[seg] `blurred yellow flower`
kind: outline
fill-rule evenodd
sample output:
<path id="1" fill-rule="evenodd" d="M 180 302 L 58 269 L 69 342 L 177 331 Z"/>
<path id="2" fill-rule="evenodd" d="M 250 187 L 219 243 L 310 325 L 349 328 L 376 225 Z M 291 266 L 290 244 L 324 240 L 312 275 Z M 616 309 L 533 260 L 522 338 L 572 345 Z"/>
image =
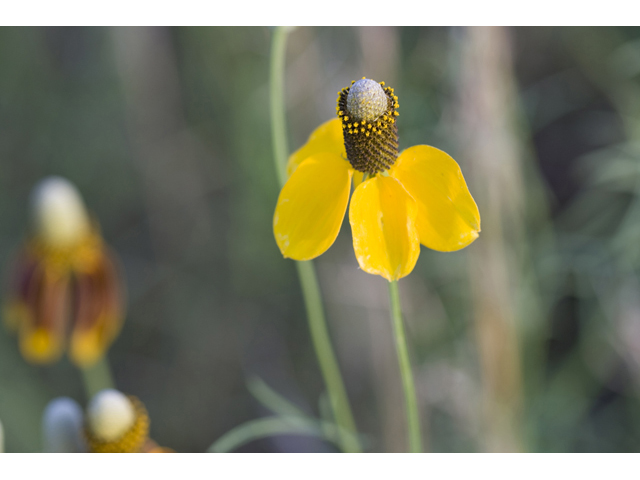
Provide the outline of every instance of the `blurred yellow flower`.
<path id="1" fill-rule="evenodd" d="M 104 389 L 95 394 L 89 403 L 85 415 L 79 404 L 69 397 L 56 398 L 49 403 L 43 414 L 42 429 L 45 452 L 138 453 L 169 453 L 175 451 L 169 448 L 160 446 L 149 437 L 150 418 L 144 405 L 136 396 L 128 395 L 114 389 Z"/>
<path id="2" fill-rule="evenodd" d="M 58 360 L 67 347 L 71 361 L 79 367 L 90 366 L 102 357 L 119 332 L 123 318 L 123 285 L 114 256 L 103 242 L 96 225 L 90 221 L 79 194 L 73 185 L 61 177 L 52 177 L 42 181 L 33 192 L 34 233 L 19 252 L 10 275 L 10 289 L 5 304 L 5 322 L 9 328 L 18 331 L 20 352 L 29 363 L 44 364 Z"/>
<path id="3" fill-rule="evenodd" d="M 421 244 L 438 251 L 454 251 L 465 247 L 476 239 L 480 230 L 480 215 L 459 167 L 453 158 L 439 149 L 424 145 L 410 147 L 398 155 L 397 118 L 399 105 L 393 89 L 375 81 L 363 78 L 339 92 L 336 110 L 339 118 L 324 123 L 313 132 L 305 145 L 290 156 L 287 168 L 289 178 L 279 195 L 273 221 L 275 239 L 283 255 L 296 260 L 310 260 L 324 253 L 336 239 L 347 208 L 352 180 L 354 187 L 349 214 L 355 254 L 361 268 L 368 273 L 380 275 L 391 281 L 404 277 L 412 271 L 418 258 Z"/>

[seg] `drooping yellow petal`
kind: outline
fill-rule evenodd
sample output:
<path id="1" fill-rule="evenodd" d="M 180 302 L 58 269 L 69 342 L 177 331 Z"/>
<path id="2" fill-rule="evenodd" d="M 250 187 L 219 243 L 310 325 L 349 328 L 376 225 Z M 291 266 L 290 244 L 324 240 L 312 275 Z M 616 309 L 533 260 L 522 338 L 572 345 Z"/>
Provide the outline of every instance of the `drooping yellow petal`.
<path id="1" fill-rule="evenodd" d="M 26 305 L 29 311 L 29 315 L 24 317 L 19 329 L 19 344 L 22 355 L 29 363 L 40 364 L 51 363 L 59 359 L 64 349 L 64 336 L 66 331 L 70 306 L 70 290 L 69 279 L 67 275 L 61 275 L 39 266 L 31 279 L 26 296 Z"/>
<path id="2" fill-rule="evenodd" d="M 336 118 L 322 124 L 313 131 L 306 143 L 289 157 L 287 168 L 287 176 L 290 177 L 299 165 L 305 160 L 311 156 L 325 152 L 335 154 L 346 160 L 346 153 L 344 145 L 343 132 L 342 125 L 340 119 Z"/>
<path id="3" fill-rule="evenodd" d="M 335 154 L 321 153 L 308 158 L 300 164 L 281 191 L 274 215 L 273 224 L 275 239 L 283 255 L 296 260 L 309 260 L 322 254 L 332 245 L 338 234 L 347 207 L 352 175 L 352 171 L 348 162 Z"/>
<path id="4" fill-rule="evenodd" d="M 50 331 L 42 327 L 35 328 L 35 329 L 23 332 L 20 338 L 20 350 L 25 360 L 33 364 L 44 364 L 51 363 L 59 359 L 63 351 L 63 347 L 61 338 Z"/>
<path id="5" fill-rule="evenodd" d="M 104 355 L 107 349 L 116 337 L 120 329 L 124 315 L 123 289 L 115 259 L 106 248 L 101 248 L 97 262 L 91 271 L 76 271 L 76 305 L 74 323 L 69 345 L 69 355 L 73 363 L 81 367 L 89 367 Z"/>
<path id="6" fill-rule="evenodd" d="M 419 255 L 420 244 L 416 226 L 417 208 L 416 203 L 396 179 L 379 175 L 359 185 L 353 193 L 349 215 L 356 257 L 361 268 L 368 273 L 381 275 L 391 282 L 407 275 L 413 270 Z"/>
<path id="7" fill-rule="evenodd" d="M 419 145 L 403 151 L 394 166 L 390 171 L 391 176 L 397 178 L 416 201 L 418 208 L 417 226 L 421 243 L 427 247 L 439 251 L 454 251 L 465 247 L 476 239 L 480 230 L 480 215 L 476 204 L 469 191 L 459 166 L 454 159 L 444 152 L 431 146 Z"/>

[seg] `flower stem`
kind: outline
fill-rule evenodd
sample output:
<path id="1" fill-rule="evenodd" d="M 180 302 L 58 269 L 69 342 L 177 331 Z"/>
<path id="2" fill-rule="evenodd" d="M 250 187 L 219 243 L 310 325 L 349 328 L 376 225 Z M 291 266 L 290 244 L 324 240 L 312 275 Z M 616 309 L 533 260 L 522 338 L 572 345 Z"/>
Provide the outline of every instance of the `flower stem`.
<path id="1" fill-rule="evenodd" d="M 114 388 L 114 384 L 107 358 L 104 356 L 93 365 L 89 367 L 80 368 L 87 398 L 88 402 L 95 394 L 104 389 Z"/>
<path id="2" fill-rule="evenodd" d="M 334 418 L 339 428 L 348 434 L 340 435 L 340 446 L 344 452 L 360 452 L 361 448 L 357 439 L 355 424 L 344 385 L 332 346 L 323 310 L 319 286 L 314 266 L 310 260 L 296 263 L 306 309 L 312 341 L 329 396 Z M 282 187 L 286 181 L 286 163 L 288 155 L 284 90 L 284 84 L 286 41 L 289 29 L 285 27 L 277 27 L 273 34 L 271 55 L 270 88 L 271 117 L 274 160 L 280 186 Z"/>
<path id="3" fill-rule="evenodd" d="M 404 392 L 410 452 L 414 453 L 421 452 L 422 448 L 420 421 L 417 403 L 414 381 L 411 368 L 403 323 L 397 280 L 389 283 L 389 290 L 391 309 L 391 318 L 392 320 L 400 370 Z"/>
<path id="4" fill-rule="evenodd" d="M 305 262 L 296 262 L 297 268 L 305 302 L 312 340 L 326 386 L 336 424 L 350 435 L 342 435 L 341 444 L 344 451 L 349 452 L 360 452 L 361 448 L 355 436 L 356 430 L 348 399 L 331 342 L 324 315 L 318 282 L 314 266 L 310 260 Z"/>
<path id="5" fill-rule="evenodd" d="M 285 57 L 286 59 L 286 43 L 288 32 L 287 27 L 276 27 L 273 33 L 271 53 L 270 70 L 270 92 L 273 156 L 280 186 L 282 187 L 287 180 L 286 171 L 286 165 L 288 154 L 288 147 L 284 93 Z"/>

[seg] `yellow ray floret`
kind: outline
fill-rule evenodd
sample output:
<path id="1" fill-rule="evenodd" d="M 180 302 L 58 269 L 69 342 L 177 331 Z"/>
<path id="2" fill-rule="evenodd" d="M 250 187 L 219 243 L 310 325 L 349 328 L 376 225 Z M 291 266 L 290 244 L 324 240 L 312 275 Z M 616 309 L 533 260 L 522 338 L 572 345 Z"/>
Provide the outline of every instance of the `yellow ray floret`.
<path id="1" fill-rule="evenodd" d="M 421 243 L 431 249 L 446 252 L 458 250 L 467 246 L 477 238 L 480 231 L 480 215 L 476 204 L 469 191 L 459 166 L 451 156 L 436 148 L 424 145 L 418 145 L 403 151 L 389 174 L 399 180 L 416 201 L 418 206 L 418 217 L 417 224 Z"/>
<path id="2" fill-rule="evenodd" d="M 283 255 L 296 260 L 307 260 L 317 257 L 328 249 L 337 237 L 347 206 L 349 195 L 352 173 L 348 163 L 339 156 L 331 153 L 321 153 L 308 158 L 300 164 L 286 183 L 279 196 L 273 221 L 273 228 L 276 241 Z"/>
<path id="3" fill-rule="evenodd" d="M 349 217 L 352 230 L 355 254 L 361 268 L 368 273 L 380 275 L 390 281 L 397 280 L 409 274 L 413 269 L 419 256 L 420 244 L 416 227 L 417 207 L 415 202 L 400 183 L 392 177 L 378 176 L 364 182 L 355 190 L 351 202 Z"/>

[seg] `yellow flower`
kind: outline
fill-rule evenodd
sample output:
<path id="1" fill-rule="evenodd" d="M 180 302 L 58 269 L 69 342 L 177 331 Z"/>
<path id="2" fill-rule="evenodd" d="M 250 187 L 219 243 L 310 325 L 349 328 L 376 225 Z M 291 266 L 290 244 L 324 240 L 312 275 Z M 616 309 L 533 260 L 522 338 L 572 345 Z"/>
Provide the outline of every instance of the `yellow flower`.
<path id="1" fill-rule="evenodd" d="M 31 363 L 44 364 L 58 360 L 67 347 L 72 362 L 81 367 L 90 366 L 100 358 L 118 334 L 123 318 L 123 286 L 115 258 L 103 241 L 96 225 L 90 221 L 79 194 L 73 185 L 60 177 L 52 177 L 41 182 L 33 193 L 34 233 L 20 250 L 10 277 L 10 289 L 5 305 L 5 321 L 8 327 L 18 332 L 20 350 L 24 358 Z"/>
<path id="2" fill-rule="evenodd" d="M 392 282 L 412 272 L 418 258 L 421 244 L 436 251 L 454 251 L 465 247 L 476 239 L 480 230 L 480 215 L 459 167 L 453 158 L 439 149 L 424 144 L 410 147 L 398 155 L 397 118 L 398 100 L 392 88 L 364 77 L 338 93 L 337 118 L 324 123 L 313 132 L 305 145 L 290 156 L 287 168 L 289 178 L 280 193 L 273 220 L 274 237 L 283 255 L 296 260 L 310 260 L 324 253 L 336 239 L 348 205 L 352 179 L 354 187 L 349 214 L 355 254 L 361 268 L 368 273 L 380 275 Z"/>

